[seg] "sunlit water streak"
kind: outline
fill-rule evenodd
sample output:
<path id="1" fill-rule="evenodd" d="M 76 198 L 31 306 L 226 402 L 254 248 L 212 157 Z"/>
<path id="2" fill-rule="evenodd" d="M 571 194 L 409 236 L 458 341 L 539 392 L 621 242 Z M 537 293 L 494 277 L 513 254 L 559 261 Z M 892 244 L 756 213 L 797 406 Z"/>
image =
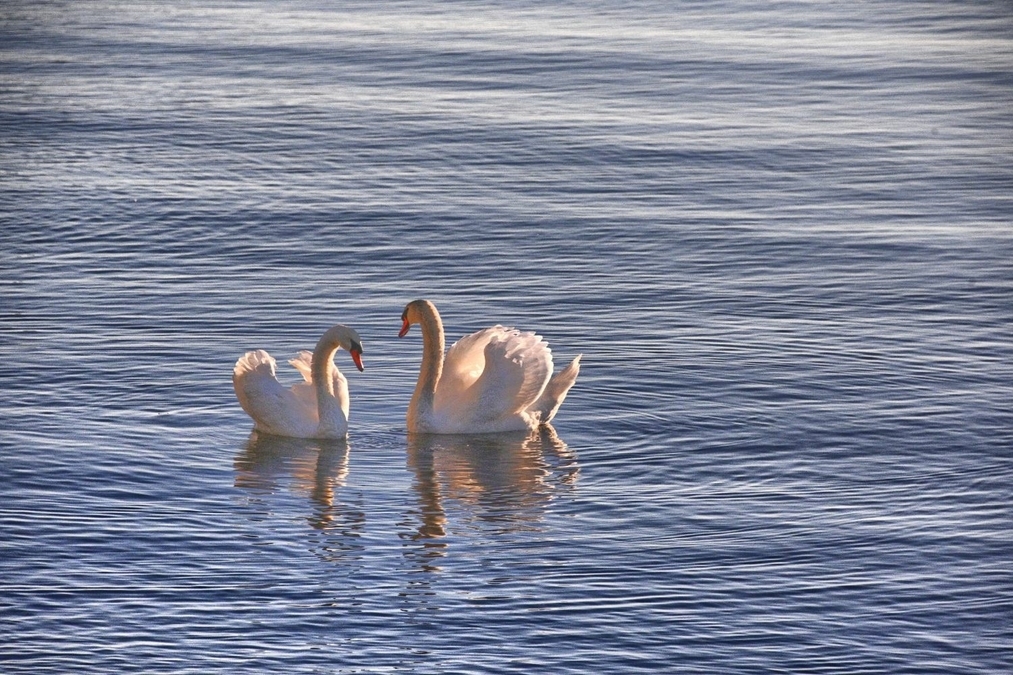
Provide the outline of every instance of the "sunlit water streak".
<path id="1" fill-rule="evenodd" d="M 6 3 L 0 10 L 0 284 L 0 669 L 4 672 L 483 672 L 822 672 L 1001 673 L 1011 668 L 1012 305 L 1013 16 L 1004 4 L 643 3 L 257 4 Z M 422 295 L 439 304 L 450 340 L 497 322 L 540 332 L 562 365 L 581 352 L 583 369 L 551 433 L 497 437 L 406 437 L 403 417 L 422 353 L 417 336 L 397 340 L 403 303 Z M 297 441 L 254 435 L 230 388 L 231 366 L 246 349 L 265 348 L 283 362 L 339 321 L 364 336 L 366 373 L 337 358 L 353 392 L 348 442 Z"/>

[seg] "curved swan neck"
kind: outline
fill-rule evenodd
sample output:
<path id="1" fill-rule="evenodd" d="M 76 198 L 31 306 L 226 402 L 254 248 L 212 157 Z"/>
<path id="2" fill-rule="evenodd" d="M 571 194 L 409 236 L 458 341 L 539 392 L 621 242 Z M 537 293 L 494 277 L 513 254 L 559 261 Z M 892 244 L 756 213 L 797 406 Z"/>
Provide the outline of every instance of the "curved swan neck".
<path id="1" fill-rule="evenodd" d="M 337 326 L 326 331 L 318 342 L 314 350 L 311 363 L 311 373 L 313 385 L 316 391 L 318 411 L 320 420 L 329 419 L 338 412 L 344 417 L 340 404 L 335 397 L 334 386 L 334 378 L 336 367 L 333 361 L 333 356 L 341 345 L 341 334 Z"/>
<path id="2" fill-rule="evenodd" d="M 423 354 L 419 377 L 412 399 L 411 407 L 416 415 L 424 410 L 431 411 L 435 392 L 442 373 L 445 347 L 445 334 L 440 316 L 434 305 L 428 302 L 422 302 L 417 305 L 419 322 L 423 339 Z"/>
<path id="3" fill-rule="evenodd" d="M 335 368 L 332 357 L 339 347 L 337 343 L 325 343 L 321 341 L 315 348 L 312 359 L 312 381 L 318 394 L 324 394 L 333 397 L 333 372 Z"/>

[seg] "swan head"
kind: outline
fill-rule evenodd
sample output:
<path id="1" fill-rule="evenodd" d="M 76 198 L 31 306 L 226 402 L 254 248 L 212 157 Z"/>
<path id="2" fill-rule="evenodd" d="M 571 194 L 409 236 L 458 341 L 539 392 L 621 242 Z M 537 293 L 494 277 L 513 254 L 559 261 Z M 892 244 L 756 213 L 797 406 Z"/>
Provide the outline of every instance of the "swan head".
<path id="1" fill-rule="evenodd" d="M 422 322 L 422 317 L 426 315 L 439 317 L 439 315 L 433 303 L 427 300 L 419 299 L 411 302 L 406 305 L 402 315 L 402 327 L 399 333 L 399 337 L 404 337 L 409 331 L 411 324 L 418 324 Z"/>
<path id="2" fill-rule="evenodd" d="M 364 367 L 362 361 L 362 347 L 360 341 L 356 340 L 350 344 L 348 350 L 355 365 L 360 372 L 364 372 Z"/>
<path id="3" fill-rule="evenodd" d="M 356 331 L 350 327 L 339 324 L 332 327 L 321 340 L 321 342 L 330 342 L 349 352 L 355 365 L 361 373 L 364 369 L 362 362 L 362 357 L 363 349 L 361 339 Z"/>
<path id="4" fill-rule="evenodd" d="M 342 348 L 346 349 L 349 353 L 355 365 L 360 372 L 364 372 L 364 367 L 362 361 L 362 356 L 363 350 L 361 340 L 355 330 L 349 329 L 350 333 L 347 344 L 341 344 Z"/>

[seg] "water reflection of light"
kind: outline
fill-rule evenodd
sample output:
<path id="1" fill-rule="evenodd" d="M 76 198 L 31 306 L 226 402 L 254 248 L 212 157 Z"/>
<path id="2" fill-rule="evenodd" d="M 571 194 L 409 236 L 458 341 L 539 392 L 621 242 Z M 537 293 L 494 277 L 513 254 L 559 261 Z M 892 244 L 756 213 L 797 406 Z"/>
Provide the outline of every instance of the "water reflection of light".
<path id="1" fill-rule="evenodd" d="M 365 530 L 365 514 L 360 505 L 354 505 L 340 498 L 340 490 L 345 486 L 349 468 L 349 444 L 343 440 L 297 439 L 274 436 L 253 432 L 234 462 L 236 487 L 246 490 L 252 495 L 251 503 L 262 503 L 294 494 L 306 497 L 312 507 L 305 520 L 317 534 L 311 537 L 313 551 L 323 559 L 335 561 L 344 558 L 350 550 L 360 551 L 362 547 L 358 540 Z M 272 505 L 264 504 L 261 520 L 277 509 Z"/>
<path id="2" fill-rule="evenodd" d="M 408 514 L 408 521 L 416 524 L 402 538 L 413 545 L 404 552 L 414 556 L 422 569 L 431 566 L 446 553 L 448 544 L 441 540 L 450 533 L 448 510 L 461 526 L 455 534 L 477 531 L 497 533 L 540 528 L 548 504 L 560 489 L 573 487 L 579 471 L 575 456 L 550 426 L 530 433 L 473 435 L 443 435 L 409 434 L 407 441 L 407 463 L 415 478 L 413 484 L 417 497 L 417 507 Z"/>

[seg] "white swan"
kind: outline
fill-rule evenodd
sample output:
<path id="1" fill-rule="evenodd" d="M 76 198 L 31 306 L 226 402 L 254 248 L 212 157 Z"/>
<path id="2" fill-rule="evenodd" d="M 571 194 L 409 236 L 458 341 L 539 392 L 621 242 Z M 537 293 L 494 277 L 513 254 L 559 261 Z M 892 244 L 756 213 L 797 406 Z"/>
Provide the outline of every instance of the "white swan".
<path id="1" fill-rule="evenodd" d="M 398 337 L 405 336 L 413 324 L 420 324 L 423 340 L 423 355 L 419 377 L 407 413 L 407 427 L 410 432 L 439 433 L 484 433 L 531 429 L 550 422 L 579 374 L 579 355 L 564 369 L 554 376 L 551 351 L 538 335 L 498 325 L 461 338 L 444 355 L 445 337 L 440 316 L 435 306 L 427 300 L 415 300 L 407 305 L 402 315 L 403 325 Z"/>
<path id="2" fill-rule="evenodd" d="M 276 360 L 263 350 L 250 351 L 236 361 L 233 376 L 234 389 L 241 406 L 253 420 L 255 429 L 266 433 L 297 438 L 318 438 L 341 439 L 347 436 L 350 403 L 347 382 L 333 362 L 333 356 L 339 347 L 349 352 L 357 368 L 363 370 L 361 341 L 355 330 L 343 325 L 335 325 L 326 331 L 318 342 L 313 352 L 303 351 L 289 361 L 303 376 L 306 381 L 286 388 L 276 378 Z"/>

